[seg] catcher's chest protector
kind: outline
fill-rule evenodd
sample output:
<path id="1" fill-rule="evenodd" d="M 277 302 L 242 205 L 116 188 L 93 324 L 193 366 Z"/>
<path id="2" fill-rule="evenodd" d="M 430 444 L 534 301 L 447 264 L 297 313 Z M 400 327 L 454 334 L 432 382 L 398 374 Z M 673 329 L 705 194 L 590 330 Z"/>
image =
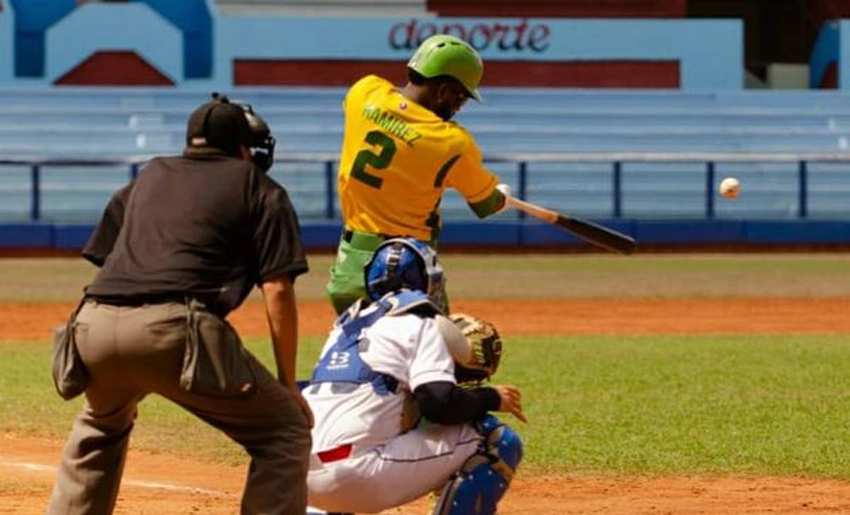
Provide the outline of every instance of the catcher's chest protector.
<path id="1" fill-rule="evenodd" d="M 359 310 L 346 312 L 340 317 L 339 324 L 341 330 L 338 339 L 320 360 L 313 372 L 310 383 L 315 384 L 327 382 L 357 384 L 371 383 L 378 395 L 387 395 L 396 391 L 399 382 L 394 378 L 386 374 L 376 372 L 361 358 L 360 344 L 362 331 L 371 326 L 384 316 L 392 316 L 408 313 L 413 309 L 428 306 L 438 310 L 428 296 L 418 291 L 405 291 L 387 295 L 378 301 L 375 309 L 367 314 L 361 314 Z"/>

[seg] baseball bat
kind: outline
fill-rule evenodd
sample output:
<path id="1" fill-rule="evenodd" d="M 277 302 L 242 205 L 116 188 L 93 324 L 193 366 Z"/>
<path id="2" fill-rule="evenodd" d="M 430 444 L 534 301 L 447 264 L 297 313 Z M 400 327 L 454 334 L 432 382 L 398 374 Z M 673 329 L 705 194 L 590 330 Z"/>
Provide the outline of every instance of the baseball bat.
<path id="1" fill-rule="evenodd" d="M 504 200 L 508 206 L 515 208 L 541 220 L 560 227 L 591 243 L 614 252 L 625 254 L 630 254 L 634 252 L 636 242 L 632 237 L 589 221 L 561 214 L 555 211 L 506 195 Z"/>

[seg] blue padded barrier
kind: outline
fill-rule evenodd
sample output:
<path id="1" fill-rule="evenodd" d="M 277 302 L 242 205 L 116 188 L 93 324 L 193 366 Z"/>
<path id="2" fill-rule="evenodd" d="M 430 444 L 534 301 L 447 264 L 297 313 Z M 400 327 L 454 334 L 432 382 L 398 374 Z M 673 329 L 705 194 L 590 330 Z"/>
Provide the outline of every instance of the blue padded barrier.
<path id="1" fill-rule="evenodd" d="M 489 223 L 473 222 L 454 222 L 445 224 L 440 239 L 440 245 L 480 245 L 515 246 L 520 244 L 522 228 L 520 224 L 493 222 Z"/>
<path id="2" fill-rule="evenodd" d="M 533 221 L 529 221 L 520 225 L 520 245 L 539 246 L 564 245 L 571 246 L 585 244 L 581 239 L 558 227 L 548 224 Z M 635 230 L 634 222 L 628 219 L 608 220 L 593 219 L 592 221 L 622 233 L 629 235 L 633 235 Z"/>
<path id="3" fill-rule="evenodd" d="M 750 221 L 746 222 L 744 240 L 748 242 L 757 243 L 784 244 L 791 242 L 797 244 L 811 244 L 850 243 L 850 221 L 821 221 L 811 220 L 809 221 L 789 221 L 785 222 L 773 221 Z"/>
<path id="4" fill-rule="evenodd" d="M 335 248 L 338 244 L 341 236 L 342 226 L 340 222 L 326 222 L 322 223 L 302 223 L 302 239 L 303 243 L 306 248 Z"/>
<path id="5" fill-rule="evenodd" d="M 0 225 L 0 249 L 29 248 L 40 248 L 49 249 L 54 248 L 53 227 L 51 224 L 43 223 L 26 223 L 20 224 L 8 223 Z"/>
<path id="6" fill-rule="evenodd" d="M 637 241 L 646 244 L 709 244 L 746 243 L 744 225 L 743 221 L 711 220 L 643 220 L 635 225 L 635 231 L 633 235 Z"/>
<path id="7" fill-rule="evenodd" d="M 850 221 L 812 220 L 766 221 L 695 220 L 621 220 L 596 220 L 613 229 L 634 236 L 638 243 L 637 252 L 643 247 L 659 246 L 718 245 L 850 245 Z M 445 225 L 441 245 L 443 249 L 480 246 L 514 251 L 526 248 L 547 248 L 554 249 L 589 248 L 587 243 L 558 228 L 539 222 L 486 222 L 452 222 Z M 0 249 L 79 250 L 86 243 L 94 225 L 72 224 L 25 223 L 21 224 L 0 224 Z M 341 226 L 335 222 L 311 222 L 302 224 L 302 234 L 305 247 L 311 250 L 332 250 L 338 245 Z"/>
<path id="8" fill-rule="evenodd" d="M 54 226 L 53 241 L 53 248 L 60 250 L 70 250 L 81 249 L 89 239 L 95 226 L 88 224 L 58 224 Z"/>

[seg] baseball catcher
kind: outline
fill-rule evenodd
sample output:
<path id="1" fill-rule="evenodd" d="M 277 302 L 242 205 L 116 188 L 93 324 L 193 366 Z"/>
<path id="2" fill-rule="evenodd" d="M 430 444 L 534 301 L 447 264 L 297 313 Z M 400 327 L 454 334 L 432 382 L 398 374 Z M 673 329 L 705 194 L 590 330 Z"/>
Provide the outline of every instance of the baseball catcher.
<path id="1" fill-rule="evenodd" d="M 523 455 L 519 435 L 488 412 L 508 412 L 525 422 L 519 390 L 509 385 L 480 386 L 498 369 L 502 348 L 501 339 L 494 325 L 466 314 L 443 315 L 439 295 L 443 271 L 431 247 L 411 238 L 394 238 L 380 245 L 364 271 L 368 297 L 353 304 L 335 323 L 304 394 L 315 416 L 311 467 L 308 476 L 309 504 L 332 513 L 374 513 L 406 503 L 434 491 L 441 491 L 434 510 L 435 515 L 493 515 Z"/>

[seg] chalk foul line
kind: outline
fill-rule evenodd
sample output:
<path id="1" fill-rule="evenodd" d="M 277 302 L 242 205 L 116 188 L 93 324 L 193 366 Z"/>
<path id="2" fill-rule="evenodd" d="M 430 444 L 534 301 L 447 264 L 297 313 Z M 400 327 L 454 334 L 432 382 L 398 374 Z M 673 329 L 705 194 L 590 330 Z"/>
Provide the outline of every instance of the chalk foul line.
<path id="1" fill-rule="evenodd" d="M 190 486 L 176 485 L 162 482 L 127 479 L 122 481 L 123 485 L 135 487 L 157 489 L 175 492 L 221 497 L 234 497 L 236 494 L 231 494 L 221 491 Z M 55 474 L 57 467 L 40 464 L 10 461 L 5 461 L 0 458 L 0 467 L 18 469 L 35 472 L 41 472 Z"/>

